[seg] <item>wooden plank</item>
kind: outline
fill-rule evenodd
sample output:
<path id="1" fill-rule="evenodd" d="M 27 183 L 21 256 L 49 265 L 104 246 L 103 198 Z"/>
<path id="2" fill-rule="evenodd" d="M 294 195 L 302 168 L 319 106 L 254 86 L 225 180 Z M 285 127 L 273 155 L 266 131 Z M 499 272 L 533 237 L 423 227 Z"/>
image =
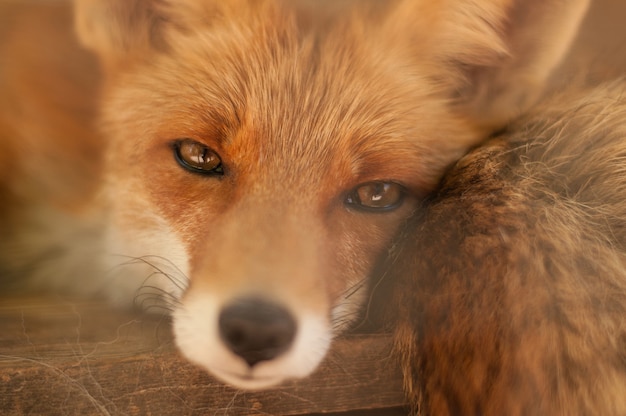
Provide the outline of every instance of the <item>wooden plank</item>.
<path id="1" fill-rule="evenodd" d="M 40 297 L 0 300 L 0 413 L 9 414 L 200 415 L 243 415 L 256 414 L 297 415 L 367 409 L 388 409 L 385 414 L 402 414 L 403 396 L 399 369 L 389 354 L 391 343 L 388 335 L 352 335 L 338 340 L 320 369 L 309 379 L 288 383 L 277 389 L 255 393 L 239 391 L 223 385 L 180 358 L 173 344 L 169 321 L 165 317 L 143 316 L 115 311 L 101 303 L 69 301 Z"/>

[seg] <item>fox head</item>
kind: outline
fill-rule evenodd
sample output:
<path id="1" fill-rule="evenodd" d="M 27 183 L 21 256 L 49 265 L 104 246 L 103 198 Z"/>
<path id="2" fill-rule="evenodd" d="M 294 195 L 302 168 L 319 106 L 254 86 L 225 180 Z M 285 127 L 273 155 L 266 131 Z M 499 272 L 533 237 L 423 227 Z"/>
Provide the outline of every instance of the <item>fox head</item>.
<path id="1" fill-rule="evenodd" d="M 176 342 L 184 355 L 222 380 L 243 388 L 265 388 L 289 378 L 303 377 L 313 371 L 325 355 L 332 337 L 354 322 L 365 302 L 369 273 L 398 229 L 416 208 L 420 198 L 434 188 L 445 168 L 491 132 L 530 106 L 566 50 L 585 9 L 586 1 L 517 1 L 511 0 L 355 2 L 255 0 L 76 0 L 76 22 L 81 41 L 99 56 L 105 73 L 102 97 L 102 128 L 107 140 L 105 193 L 109 203 L 109 251 L 149 266 L 131 271 L 115 281 L 112 293 L 122 293 L 122 287 L 159 289 L 173 312 Z"/>

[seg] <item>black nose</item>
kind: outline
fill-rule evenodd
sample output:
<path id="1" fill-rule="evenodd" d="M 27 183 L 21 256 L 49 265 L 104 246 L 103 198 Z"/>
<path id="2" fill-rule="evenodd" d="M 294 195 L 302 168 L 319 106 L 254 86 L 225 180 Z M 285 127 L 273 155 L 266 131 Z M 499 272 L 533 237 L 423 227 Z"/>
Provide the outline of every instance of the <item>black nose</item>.
<path id="1" fill-rule="evenodd" d="M 257 298 L 248 298 L 235 301 L 225 307 L 219 315 L 219 329 L 221 337 L 224 342 L 232 352 L 241 357 L 252 367 L 259 362 L 276 358 L 289 348 L 295 336 L 297 328 L 295 320 L 286 309 L 278 305 Z"/>

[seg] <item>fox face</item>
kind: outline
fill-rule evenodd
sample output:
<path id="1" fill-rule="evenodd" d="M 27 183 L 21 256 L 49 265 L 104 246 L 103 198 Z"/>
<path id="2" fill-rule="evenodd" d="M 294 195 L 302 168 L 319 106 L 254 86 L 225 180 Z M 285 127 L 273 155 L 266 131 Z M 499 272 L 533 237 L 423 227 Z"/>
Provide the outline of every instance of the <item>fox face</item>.
<path id="1" fill-rule="evenodd" d="M 178 299 L 174 316 L 178 343 L 187 356 L 233 384 L 254 387 L 309 373 L 324 354 L 333 335 L 356 319 L 365 299 L 369 271 L 403 220 L 411 214 L 419 197 L 436 183 L 435 171 L 441 171 L 449 161 L 439 157 L 435 142 L 447 142 L 446 137 L 470 136 L 471 129 L 462 120 L 449 122 L 445 131 L 433 123 L 414 123 L 418 119 L 440 120 L 447 112 L 441 102 L 427 99 L 428 89 L 407 96 L 405 84 L 395 75 L 402 69 L 392 62 L 371 62 L 367 55 L 356 57 L 358 44 L 337 50 L 335 38 L 313 39 L 293 33 L 294 28 L 260 27 L 238 37 L 230 35 L 221 44 L 213 33 L 195 33 L 180 39 L 171 52 L 139 65 L 117 80 L 106 99 L 104 128 L 111 128 L 107 168 L 112 206 L 111 251 L 141 256 L 156 255 L 172 260 L 183 278 L 177 283 L 162 278 L 163 289 Z M 453 142 L 446 154 L 459 155 L 461 146 Z M 274 329 L 273 319 L 286 321 Z M 258 31 L 275 31 L 259 38 Z"/>
<path id="2" fill-rule="evenodd" d="M 239 387 L 257 389 L 309 374 L 322 360 L 333 337 L 353 323 L 366 303 L 369 274 L 400 227 L 418 206 L 420 198 L 434 188 L 446 167 L 500 124 L 531 102 L 535 90 L 517 84 L 514 89 L 491 85 L 498 76 L 476 76 L 478 69 L 496 62 L 503 68 L 504 42 L 488 21 L 483 34 L 440 51 L 435 43 L 446 31 L 447 13 L 421 2 L 403 2 L 379 8 L 347 5 L 333 15 L 317 15 L 304 4 L 267 1 L 198 2 L 84 1 L 77 1 L 78 28 L 84 43 L 98 53 L 105 69 L 101 124 L 107 143 L 104 192 L 107 203 L 107 245 L 115 263 L 126 263 L 112 292 L 115 296 L 134 295 L 138 287 L 153 289 L 173 309 L 175 340 L 184 355 L 222 380 Z M 518 76 L 540 86 L 569 44 L 565 40 L 547 61 L 541 52 L 542 72 Z M 505 17 L 514 4 L 476 5 L 476 14 L 489 6 Z M 476 108 L 486 96 L 485 112 L 476 118 L 466 105 Z M 491 101 L 516 104 L 490 113 Z M 406 16 L 418 17 L 423 27 L 411 30 Z M 578 20 L 585 9 L 582 1 L 568 16 Z M 574 28 L 558 27 L 572 36 Z"/>

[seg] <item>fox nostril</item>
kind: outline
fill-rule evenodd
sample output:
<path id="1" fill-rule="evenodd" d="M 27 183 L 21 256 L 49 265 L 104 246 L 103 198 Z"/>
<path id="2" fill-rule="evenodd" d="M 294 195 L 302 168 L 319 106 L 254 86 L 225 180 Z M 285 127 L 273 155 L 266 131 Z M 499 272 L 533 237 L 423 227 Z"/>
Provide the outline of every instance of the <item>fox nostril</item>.
<path id="1" fill-rule="evenodd" d="M 219 330 L 221 338 L 231 351 L 245 360 L 251 368 L 259 362 L 273 359 L 285 352 L 290 346 L 295 336 L 297 328 L 295 320 L 287 310 L 279 305 L 255 298 L 245 298 L 233 302 L 225 307 L 219 315 Z"/>

